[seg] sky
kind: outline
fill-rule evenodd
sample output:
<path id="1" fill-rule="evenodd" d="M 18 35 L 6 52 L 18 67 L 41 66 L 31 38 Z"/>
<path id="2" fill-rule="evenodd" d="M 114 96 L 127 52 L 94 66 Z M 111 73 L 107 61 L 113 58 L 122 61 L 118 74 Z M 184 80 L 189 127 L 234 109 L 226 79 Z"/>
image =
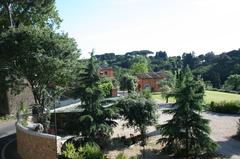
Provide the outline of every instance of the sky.
<path id="1" fill-rule="evenodd" d="M 117 54 L 123 54 L 130 51 L 140 50 L 165 51 L 171 56 L 180 55 L 185 52 L 188 53 L 194 51 L 196 55 L 203 54 L 212 51 L 216 54 L 229 51 L 240 48 L 240 8 L 240 0 L 56 0 L 57 8 L 60 16 L 63 20 L 60 30 L 68 32 L 69 36 L 74 38 L 78 44 L 79 49 L 81 49 L 82 57 L 88 57 L 91 50 L 95 48 L 95 54 L 109 53 L 113 52 Z"/>

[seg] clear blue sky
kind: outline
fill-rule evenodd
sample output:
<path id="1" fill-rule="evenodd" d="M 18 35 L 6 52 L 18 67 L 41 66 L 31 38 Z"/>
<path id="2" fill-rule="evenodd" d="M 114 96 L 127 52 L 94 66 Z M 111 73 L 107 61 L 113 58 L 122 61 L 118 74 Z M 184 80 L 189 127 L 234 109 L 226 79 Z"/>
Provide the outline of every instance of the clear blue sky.
<path id="1" fill-rule="evenodd" d="M 240 8 L 240 0 L 57 0 L 57 8 L 62 19 L 61 30 L 68 32 L 70 36 L 76 39 L 79 47 L 82 51 L 82 56 L 87 57 L 89 52 L 94 48 L 97 54 L 109 52 L 113 52 L 118 54 L 122 54 L 129 51 L 147 49 L 155 52 L 160 50 L 165 51 L 170 55 L 180 55 L 184 52 L 188 52 L 195 51 L 196 55 L 212 51 L 218 54 L 222 52 L 240 48 Z"/>

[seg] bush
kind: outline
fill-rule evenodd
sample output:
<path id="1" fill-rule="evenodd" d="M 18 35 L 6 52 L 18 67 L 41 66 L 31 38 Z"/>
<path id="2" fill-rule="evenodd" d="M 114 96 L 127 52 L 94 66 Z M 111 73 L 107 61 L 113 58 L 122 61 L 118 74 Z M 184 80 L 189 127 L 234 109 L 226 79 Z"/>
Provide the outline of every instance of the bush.
<path id="1" fill-rule="evenodd" d="M 88 143 L 85 145 L 76 149 L 72 143 L 67 143 L 66 146 L 66 150 L 63 151 L 61 156 L 59 156 L 59 158 L 64 159 L 106 159 L 106 158 L 98 145 L 94 143 Z"/>
<path id="2" fill-rule="evenodd" d="M 18 122 L 20 122 L 23 126 L 27 126 L 29 124 L 27 122 L 29 114 L 29 111 L 26 105 L 22 102 L 21 102 L 20 106 L 17 112 Z"/>
<path id="3" fill-rule="evenodd" d="M 211 102 L 209 106 L 209 110 L 215 112 L 219 113 L 234 114 L 239 114 L 240 112 L 240 102 L 238 101 L 234 102 L 221 102 L 219 103 Z"/>

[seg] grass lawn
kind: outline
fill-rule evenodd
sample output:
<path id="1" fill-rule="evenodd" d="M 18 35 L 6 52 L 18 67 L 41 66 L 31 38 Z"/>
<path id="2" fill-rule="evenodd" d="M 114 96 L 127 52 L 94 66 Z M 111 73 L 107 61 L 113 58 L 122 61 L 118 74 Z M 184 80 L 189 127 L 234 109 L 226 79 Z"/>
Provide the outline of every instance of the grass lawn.
<path id="1" fill-rule="evenodd" d="M 211 101 L 218 102 L 227 101 L 225 102 L 236 101 L 240 101 L 240 94 L 236 94 L 223 92 L 213 91 L 207 91 L 206 90 L 204 99 L 206 103 L 210 103 Z"/>
<path id="2" fill-rule="evenodd" d="M 206 91 L 205 93 L 204 100 L 206 103 L 210 103 L 211 101 L 218 102 L 227 101 L 225 102 L 234 101 L 240 101 L 240 94 L 236 94 L 223 92 L 213 91 Z M 153 93 L 152 94 L 152 98 L 158 100 L 162 102 L 163 102 L 167 101 L 161 96 L 160 92 L 155 92 Z M 173 98 L 169 98 L 169 103 L 174 102 L 175 102 L 175 99 Z"/>
<path id="3" fill-rule="evenodd" d="M 166 101 L 167 100 L 162 97 L 160 92 L 153 92 L 152 94 L 152 98 L 161 102 L 165 103 Z M 175 98 L 172 97 L 168 99 L 169 104 L 170 103 L 174 103 L 175 102 Z"/>

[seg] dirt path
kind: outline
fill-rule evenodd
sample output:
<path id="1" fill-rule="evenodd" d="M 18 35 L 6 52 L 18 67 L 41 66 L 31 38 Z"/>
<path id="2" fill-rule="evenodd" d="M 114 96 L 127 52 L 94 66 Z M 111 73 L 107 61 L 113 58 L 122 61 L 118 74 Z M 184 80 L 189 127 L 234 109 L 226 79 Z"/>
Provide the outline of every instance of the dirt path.
<path id="1" fill-rule="evenodd" d="M 210 126 L 212 130 L 211 135 L 212 139 L 218 143 L 219 145 L 219 147 L 218 152 L 223 155 L 232 159 L 240 159 L 240 142 L 236 140 L 231 138 L 233 136 L 237 133 L 237 122 L 240 117 L 239 116 L 227 115 L 215 113 L 208 112 L 204 112 L 203 114 L 204 118 L 209 119 L 210 121 Z"/>

